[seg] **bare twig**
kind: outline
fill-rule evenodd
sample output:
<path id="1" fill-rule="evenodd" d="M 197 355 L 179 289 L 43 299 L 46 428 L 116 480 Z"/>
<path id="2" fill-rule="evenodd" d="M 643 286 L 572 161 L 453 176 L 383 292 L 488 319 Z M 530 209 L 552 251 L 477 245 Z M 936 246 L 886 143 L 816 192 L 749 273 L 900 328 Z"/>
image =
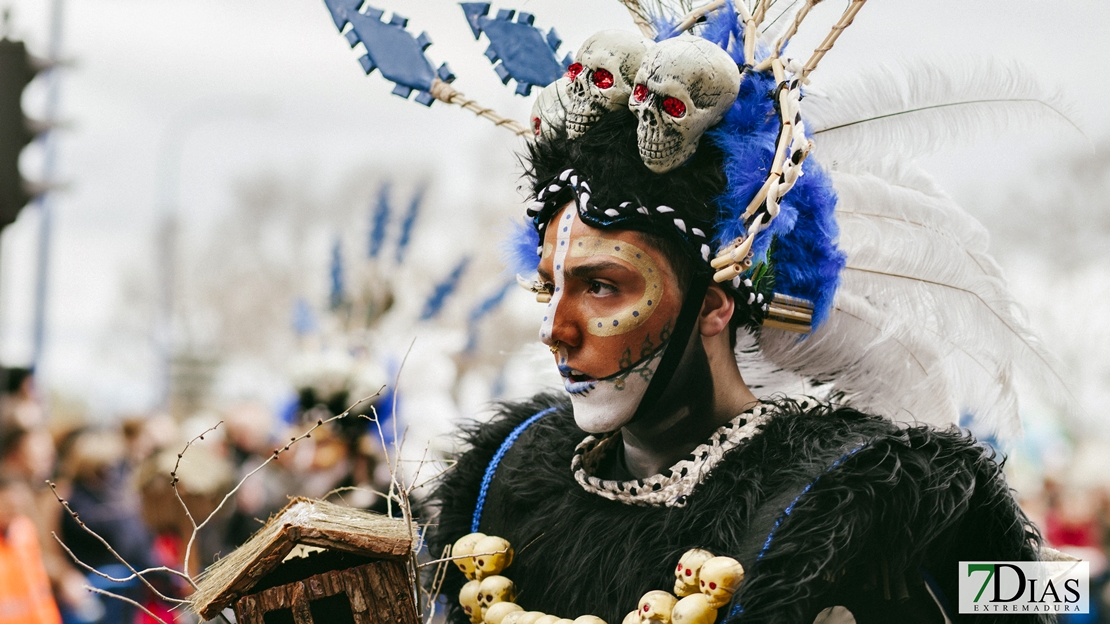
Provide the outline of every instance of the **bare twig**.
<path id="1" fill-rule="evenodd" d="M 183 449 L 177 456 L 174 467 L 170 474 L 171 478 L 171 486 L 177 499 L 185 513 L 193 529 L 197 530 L 197 525 L 188 507 L 181 496 L 177 486 L 178 480 L 177 473 L 185 453 L 196 442 L 204 439 L 204 435 L 214 431 L 223 423 L 220 421 L 200 434 L 189 440 Z M 186 556 L 186 564 L 184 570 L 188 571 L 188 556 Z"/>
<path id="2" fill-rule="evenodd" d="M 116 599 L 129 604 L 141 610 L 154 619 L 163 624 L 170 624 L 153 613 L 143 605 L 132 599 L 110 591 L 104 590 L 89 586 L 84 588 L 93 593 Z"/>
<path id="3" fill-rule="evenodd" d="M 195 588 L 195 584 L 190 576 L 177 570 L 163 566 L 143 569 L 125 577 L 116 578 L 101 571 L 87 564 L 78 558 L 53 530 L 51 534 L 55 540 L 78 566 L 89 572 L 114 583 L 125 583 L 138 578 L 145 574 L 151 574 L 161 572 L 176 576 L 183 579 L 191 584 Z"/>
<path id="4" fill-rule="evenodd" d="M 188 571 L 188 564 L 192 549 L 198 534 L 222 509 L 226 504 L 241 488 L 245 482 L 268 465 L 282 453 L 289 450 L 291 446 L 301 440 L 311 437 L 312 433 L 321 427 L 334 421 L 347 417 L 352 410 L 361 404 L 380 395 L 385 385 L 372 395 L 358 400 L 342 413 L 327 419 L 319 419 L 315 425 L 299 436 L 292 437 L 289 442 L 279 449 L 275 449 L 269 457 L 248 473 L 225 495 L 215 509 L 199 524 L 194 524 L 194 528 L 186 547 L 184 561 L 184 570 Z"/>
<path id="5" fill-rule="evenodd" d="M 361 486 L 341 486 L 333 489 L 323 495 L 322 499 L 326 500 L 332 496 L 340 494 L 344 492 L 359 491 L 365 491 L 384 498 L 389 495 L 372 488 Z"/>
<path id="6" fill-rule="evenodd" d="M 146 579 L 101 536 L 90 528 L 82 521 L 77 513 L 70 507 L 69 503 L 58 494 L 55 483 L 47 481 L 52 493 L 66 511 L 80 527 L 100 543 L 119 561 L 134 575 L 146 585 L 156 595 L 168 602 L 180 604 L 186 602 L 182 600 L 165 596 L 159 591 Z"/>
<path id="7" fill-rule="evenodd" d="M 430 587 L 428 605 L 429 619 L 434 615 L 435 604 L 442 587 L 447 572 L 448 558 L 450 555 L 452 545 L 449 544 L 444 546 L 439 564 L 436 568 Z"/>

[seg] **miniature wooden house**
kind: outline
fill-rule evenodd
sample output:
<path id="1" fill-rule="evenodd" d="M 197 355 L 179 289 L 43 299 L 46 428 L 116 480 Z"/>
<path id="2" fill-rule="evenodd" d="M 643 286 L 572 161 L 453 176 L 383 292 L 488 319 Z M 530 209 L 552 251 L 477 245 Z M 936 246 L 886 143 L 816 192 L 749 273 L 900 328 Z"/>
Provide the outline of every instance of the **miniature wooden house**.
<path id="1" fill-rule="evenodd" d="M 265 526 L 238 549 L 209 567 L 203 574 L 190 601 L 194 610 L 204 619 L 212 619 L 231 605 L 240 624 L 419 624 L 410 565 L 413 529 L 403 520 L 299 497 L 267 522 Z"/>

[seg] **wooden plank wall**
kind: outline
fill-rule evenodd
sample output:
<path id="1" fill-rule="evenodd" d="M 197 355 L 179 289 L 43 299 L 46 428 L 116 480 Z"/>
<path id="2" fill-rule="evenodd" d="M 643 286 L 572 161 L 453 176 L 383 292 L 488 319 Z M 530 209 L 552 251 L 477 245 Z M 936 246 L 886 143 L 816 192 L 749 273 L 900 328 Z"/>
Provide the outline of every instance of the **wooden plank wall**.
<path id="1" fill-rule="evenodd" d="M 263 614 L 280 609 L 291 609 L 296 624 L 329 624 L 313 622 L 309 602 L 344 592 L 350 602 L 355 624 L 419 624 L 404 562 L 384 560 L 370 563 L 346 570 L 325 572 L 300 581 L 268 589 L 256 594 L 246 595 L 237 601 L 234 608 L 238 621 L 242 624 L 264 624 Z"/>

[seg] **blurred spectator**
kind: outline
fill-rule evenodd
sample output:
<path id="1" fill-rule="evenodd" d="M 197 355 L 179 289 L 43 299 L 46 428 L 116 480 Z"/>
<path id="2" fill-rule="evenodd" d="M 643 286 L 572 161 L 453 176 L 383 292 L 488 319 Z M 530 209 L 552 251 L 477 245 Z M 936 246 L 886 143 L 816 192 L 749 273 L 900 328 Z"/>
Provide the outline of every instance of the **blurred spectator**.
<path id="1" fill-rule="evenodd" d="M 20 480 L 0 475 L 0 624 L 60 624 L 61 617 L 51 592 L 51 584 L 44 565 L 36 528 L 33 520 L 20 511 L 34 506 L 29 491 Z"/>
<path id="2" fill-rule="evenodd" d="M 98 601 L 84 589 L 85 576 L 76 569 L 54 540 L 52 533 L 58 531 L 62 509 L 45 485 L 45 480 L 53 476 L 55 458 L 53 440 L 43 427 L 27 430 L 12 420 L 5 426 L 0 426 L 0 479 L 4 479 L 10 488 L 21 488 L 24 492 L 11 500 L 20 505 L 7 510 L 12 514 L 26 519 L 37 531 L 38 549 L 41 553 L 41 559 L 62 611 L 80 614 L 78 621 L 86 621 L 100 610 Z"/>
<path id="3" fill-rule="evenodd" d="M 36 396 L 34 382 L 34 374 L 30 368 L 0 368 L 3 394 L 0 398 L 0 425 L 14 425 L 28 430 L 45 427 L 45 413 Z"/>

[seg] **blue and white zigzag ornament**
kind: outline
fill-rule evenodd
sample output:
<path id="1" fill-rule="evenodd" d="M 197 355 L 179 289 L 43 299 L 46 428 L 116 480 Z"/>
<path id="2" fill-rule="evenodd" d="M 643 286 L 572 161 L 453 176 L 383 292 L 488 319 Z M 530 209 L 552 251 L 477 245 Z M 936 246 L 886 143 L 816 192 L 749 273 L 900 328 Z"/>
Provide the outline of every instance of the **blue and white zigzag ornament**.
<path id="1" fill-rule="evenodd" d="M 416 101 L 429 107 L 434 99 L 431 92 L 435 78 L 450 84 L 455 77 L 445 62 L 435 71 L 423 52 L 432 44 L 426 32 L 415 37 L 405 30 L 408 19 L 394 13 L 388 22 L 381 21 L 385 12 L 366 5 L 365 12 L 358 11 L 363 5 L 363 0 L 324 0 L 341 34 L 348 23 L 352 27 L 344 34 L 352 47 L 361 42 L 367 51 L 359 60 L 368 75 L 377 68 L 385 78 L 395 83 L 394 94 L 407 99 L 413 91 L 417 92 Z"/>
<path id="2" fill-rule="evenodd" d="M 545 87 L 562 76 L 573 60 L 569 53 L 560 61 L 555 55 L 562 41 L 553 28 L 545 34 L 533 25 L 534 16 L 529 13 L 505 9 L 499 10 L 494 18 L 488 17 L 491 3 L 473 2 L 460 3 L 476 40 L 484 32 L 491 43 L 485 53 L 504 85 L 510 78 L 516 80 L 516 94 L 529 96 L 532 86 Z"/>

